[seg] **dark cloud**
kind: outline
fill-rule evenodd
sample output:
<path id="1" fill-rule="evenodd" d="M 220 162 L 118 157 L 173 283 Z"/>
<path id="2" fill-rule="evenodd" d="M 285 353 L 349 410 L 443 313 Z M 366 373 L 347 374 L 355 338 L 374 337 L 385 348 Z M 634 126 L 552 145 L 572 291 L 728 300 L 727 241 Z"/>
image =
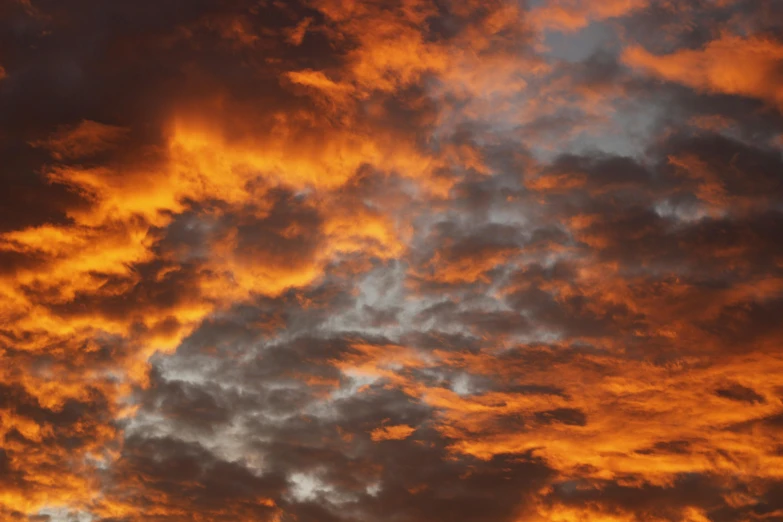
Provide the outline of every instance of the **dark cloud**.
<path id="1" fill-rule="evenodd" d="M 718 395 L 727 399 L 752 403 L 765 402 L 764 397 L 755 392 L 752 388 L 749 388 L 737 383 L 734 383 L 726 387 L 715 390 Z"/>

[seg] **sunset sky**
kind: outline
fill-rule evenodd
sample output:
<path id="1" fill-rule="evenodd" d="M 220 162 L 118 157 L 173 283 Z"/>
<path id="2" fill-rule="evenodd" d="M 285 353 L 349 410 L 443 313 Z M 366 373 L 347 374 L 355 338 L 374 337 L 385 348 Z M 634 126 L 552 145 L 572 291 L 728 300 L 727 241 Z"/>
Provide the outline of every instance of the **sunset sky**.
<path id="1" fill-rule="evenodd" d="M 783 0 L 0 0 L 0 522 L 783 522 Z"/>

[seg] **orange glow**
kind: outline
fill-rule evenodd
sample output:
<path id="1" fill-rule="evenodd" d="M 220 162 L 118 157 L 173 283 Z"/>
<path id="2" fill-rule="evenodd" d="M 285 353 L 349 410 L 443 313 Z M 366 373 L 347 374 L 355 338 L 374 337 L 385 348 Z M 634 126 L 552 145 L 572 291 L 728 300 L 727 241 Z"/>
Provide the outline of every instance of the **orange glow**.
<path id="1" fill-rule="evenodd" d="M 683 84 L 701 91 L 747 96 L 760 99 L 783 108 L 783 92 L 778 64 L 783 57 L 783 45 L 772 40 L 761 37 L 752 37 L 746 38 L 725 34 L 721 38 L 709 42 L 702 50 L 683 50 L 667 55 L 654 55 L 640 47 L 629 47 L 624 51 L 623 60 L 632 67 L 643 70 L 667 80 Z"/>
<path id="2" fill-rule="evenodd" d="M 398 425 L 394 426 L 386 426 L 375 429 L 371 433 L 371 439 L 376 442 L 391 440 L 403 440 L 411 436 L 415 430 L 413 427 L 405 425 Z"/>

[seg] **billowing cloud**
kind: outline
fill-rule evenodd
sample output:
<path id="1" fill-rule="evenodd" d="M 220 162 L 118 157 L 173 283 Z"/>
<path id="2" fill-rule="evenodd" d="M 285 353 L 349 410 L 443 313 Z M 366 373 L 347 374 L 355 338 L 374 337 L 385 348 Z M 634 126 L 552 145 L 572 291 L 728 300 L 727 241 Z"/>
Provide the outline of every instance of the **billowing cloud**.
<path id="1" fill-rule="evenodd" d="M 781 355 L 783 296 L 783 121 L 781 89 L 783 12 L 773 1 L 534 1 L 334 0 L 191 2 L 8 1 L 0 9 L 0 484 L 0 520 L 66 522 L 221 521 L 322 522 L 756 521 L 783 517 L 783 370 Z"/>

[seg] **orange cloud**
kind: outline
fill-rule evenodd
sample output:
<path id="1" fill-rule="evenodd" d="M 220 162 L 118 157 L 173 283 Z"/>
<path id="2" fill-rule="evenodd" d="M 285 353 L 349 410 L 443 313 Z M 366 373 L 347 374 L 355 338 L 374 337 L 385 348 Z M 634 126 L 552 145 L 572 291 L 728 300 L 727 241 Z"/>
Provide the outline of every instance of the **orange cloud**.
<path id="1" fill-rule="evenodd" d="M 638 46 L 627 47 L 623 53 L 623 61 L 631 67 L 666 80 L 682 84 L 702 92 L 736 95 L 756 98 L 783 108 L 783 90 L 781 86 L 780 65 L 783 60 L 783 45 L 772 39 L 756 36 L 745 37 L 723 34 L 719 39 L 709 42 L 702 49 L 690 50 L 680 50 L 664 55 L 655 55 Z"/>
<path id="2" fill-rule="evenodd" d="M 648 5 L 649 0 L 601 0 L 597 1 L 577 0 L 558 0 L 553 2 L 545 2 L 542 6 L 531 9 L 530 16 L 534 24 L 541 29 L 552 29 L 564 31 L 576 31 L 595 21 L 624 16 L 634 11 L 642 9 Z"/>
<path id="3" fill-rule="evenodd" d="M 395 425 L 393 426 L 384 426 L 376 429 L 371 432 L 371 438 L 374 442 L 378 442 L 392 440 L 403 440 L 408 438 L 415 432 L 416 428 L 406 425 Z"/>

